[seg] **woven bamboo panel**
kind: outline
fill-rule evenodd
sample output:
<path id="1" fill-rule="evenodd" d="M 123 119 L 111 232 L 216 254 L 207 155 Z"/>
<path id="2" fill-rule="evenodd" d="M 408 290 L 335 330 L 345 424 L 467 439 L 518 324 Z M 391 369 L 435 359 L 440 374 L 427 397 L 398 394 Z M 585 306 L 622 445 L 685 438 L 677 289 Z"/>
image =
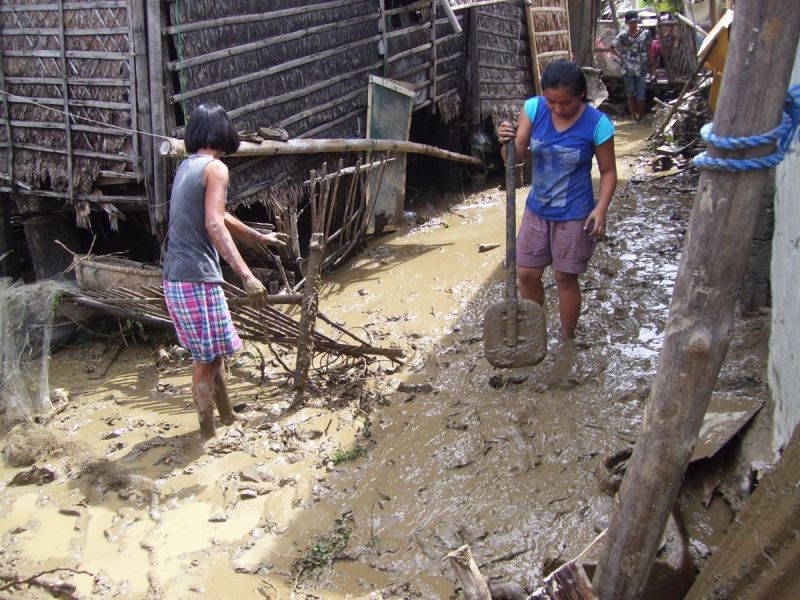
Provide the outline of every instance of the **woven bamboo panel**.
<path id="1" fill-rule="evenodd" d="M 67 198 L 91 194 L 100 172 L 118 173 L 135 181 L 141 176 L 137 161 L 138 139 L 131 132 L 115 130 L 113 126 L 130 130 L 135 120 L 136 86 L 130 37 L 129 5 L 127 0 L 79 3 L 4 0 L 0 14 L 2 57 L 0 61 L 6 104 L 0 117 L 0 171 L 13 177 L 24 189 L 41 190 Z"/>

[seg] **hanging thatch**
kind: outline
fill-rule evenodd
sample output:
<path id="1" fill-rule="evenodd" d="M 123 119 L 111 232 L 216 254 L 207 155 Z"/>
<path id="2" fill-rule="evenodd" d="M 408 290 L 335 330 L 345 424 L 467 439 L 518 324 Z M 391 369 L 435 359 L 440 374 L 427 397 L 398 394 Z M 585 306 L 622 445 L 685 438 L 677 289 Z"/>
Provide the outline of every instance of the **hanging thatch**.
<path id="1" fill-rule="evenodd" d="M 478 9 L 478 44 L 480 75 L 480 101 L 482 118 L 492 117 L 501 120 L 511 117 L 516 118 L 525 100 L 534 94 L 530 57 L 522 3 L 495 4 Z"/>

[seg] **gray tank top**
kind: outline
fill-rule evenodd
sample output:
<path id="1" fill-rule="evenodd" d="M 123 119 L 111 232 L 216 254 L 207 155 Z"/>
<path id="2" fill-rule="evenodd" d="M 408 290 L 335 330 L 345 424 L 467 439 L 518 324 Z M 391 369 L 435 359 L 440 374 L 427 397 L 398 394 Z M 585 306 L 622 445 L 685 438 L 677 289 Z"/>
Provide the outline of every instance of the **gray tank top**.
<path id="1" fill-rule="evenodd" d="M 218 253 L 205 229 L 205 197 L 204 170 L 214 158 L 202 155 L 192 155 L 184 160 L 179 166 L 174 180 L 170 203 L 168 245 L 164 265 L 164 279 L 168 281 L 207 282 L 223 282 Z"/>

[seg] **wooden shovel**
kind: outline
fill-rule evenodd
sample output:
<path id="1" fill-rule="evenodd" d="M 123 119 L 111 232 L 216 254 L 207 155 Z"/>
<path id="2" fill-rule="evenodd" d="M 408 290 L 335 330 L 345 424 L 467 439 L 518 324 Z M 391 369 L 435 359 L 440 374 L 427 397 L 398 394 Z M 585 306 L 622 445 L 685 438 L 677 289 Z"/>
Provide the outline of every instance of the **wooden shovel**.
<path id="1" fill-rule="evenodd" d="M 506 286 L 505 301 L 493 304 L 486 312 L 483 331 L 484 353 L 489 363 L 498 368 L 509 368 L 536 365 L 546 357 L 547 345 L 546 321 L 543 307 L 531 300 L 518 298 L 516 276 L 516 194 L 515 143 L 513 139 L 507 143 L 506 170 L 506 187 L 507 195 L 506 218 Z"/>

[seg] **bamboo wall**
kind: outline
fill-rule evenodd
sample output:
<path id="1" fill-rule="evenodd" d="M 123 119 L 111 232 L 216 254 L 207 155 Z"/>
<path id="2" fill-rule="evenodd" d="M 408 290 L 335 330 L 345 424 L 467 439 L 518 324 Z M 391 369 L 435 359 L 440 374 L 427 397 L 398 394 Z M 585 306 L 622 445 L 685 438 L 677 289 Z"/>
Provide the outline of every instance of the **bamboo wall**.
<path id="1" fill-rule="evenodd" d="M 0 12 L 0 112 L 0 192 L 14 192 L 22 205 L 37 199 L 49 200 L 51 205 L 60 206 L 65 199 L 84 206 L 79 214 L 88 212 L 88 203 L 111 202 L 124 207 L 145 208 L 147 200 L 143 190 L 138 194 L 107 192 L 101 197 L 98 193 L 97 182 L 117 185 L 142 181 L 143 172 L 138 161 L 140 138 L 114 126 L 128 130 L 137 120 L 137 88 L 132 41 L 131 3 L 127 0 L 110 0 L 77 2 L 30 0 L 3 0 Z"/>

